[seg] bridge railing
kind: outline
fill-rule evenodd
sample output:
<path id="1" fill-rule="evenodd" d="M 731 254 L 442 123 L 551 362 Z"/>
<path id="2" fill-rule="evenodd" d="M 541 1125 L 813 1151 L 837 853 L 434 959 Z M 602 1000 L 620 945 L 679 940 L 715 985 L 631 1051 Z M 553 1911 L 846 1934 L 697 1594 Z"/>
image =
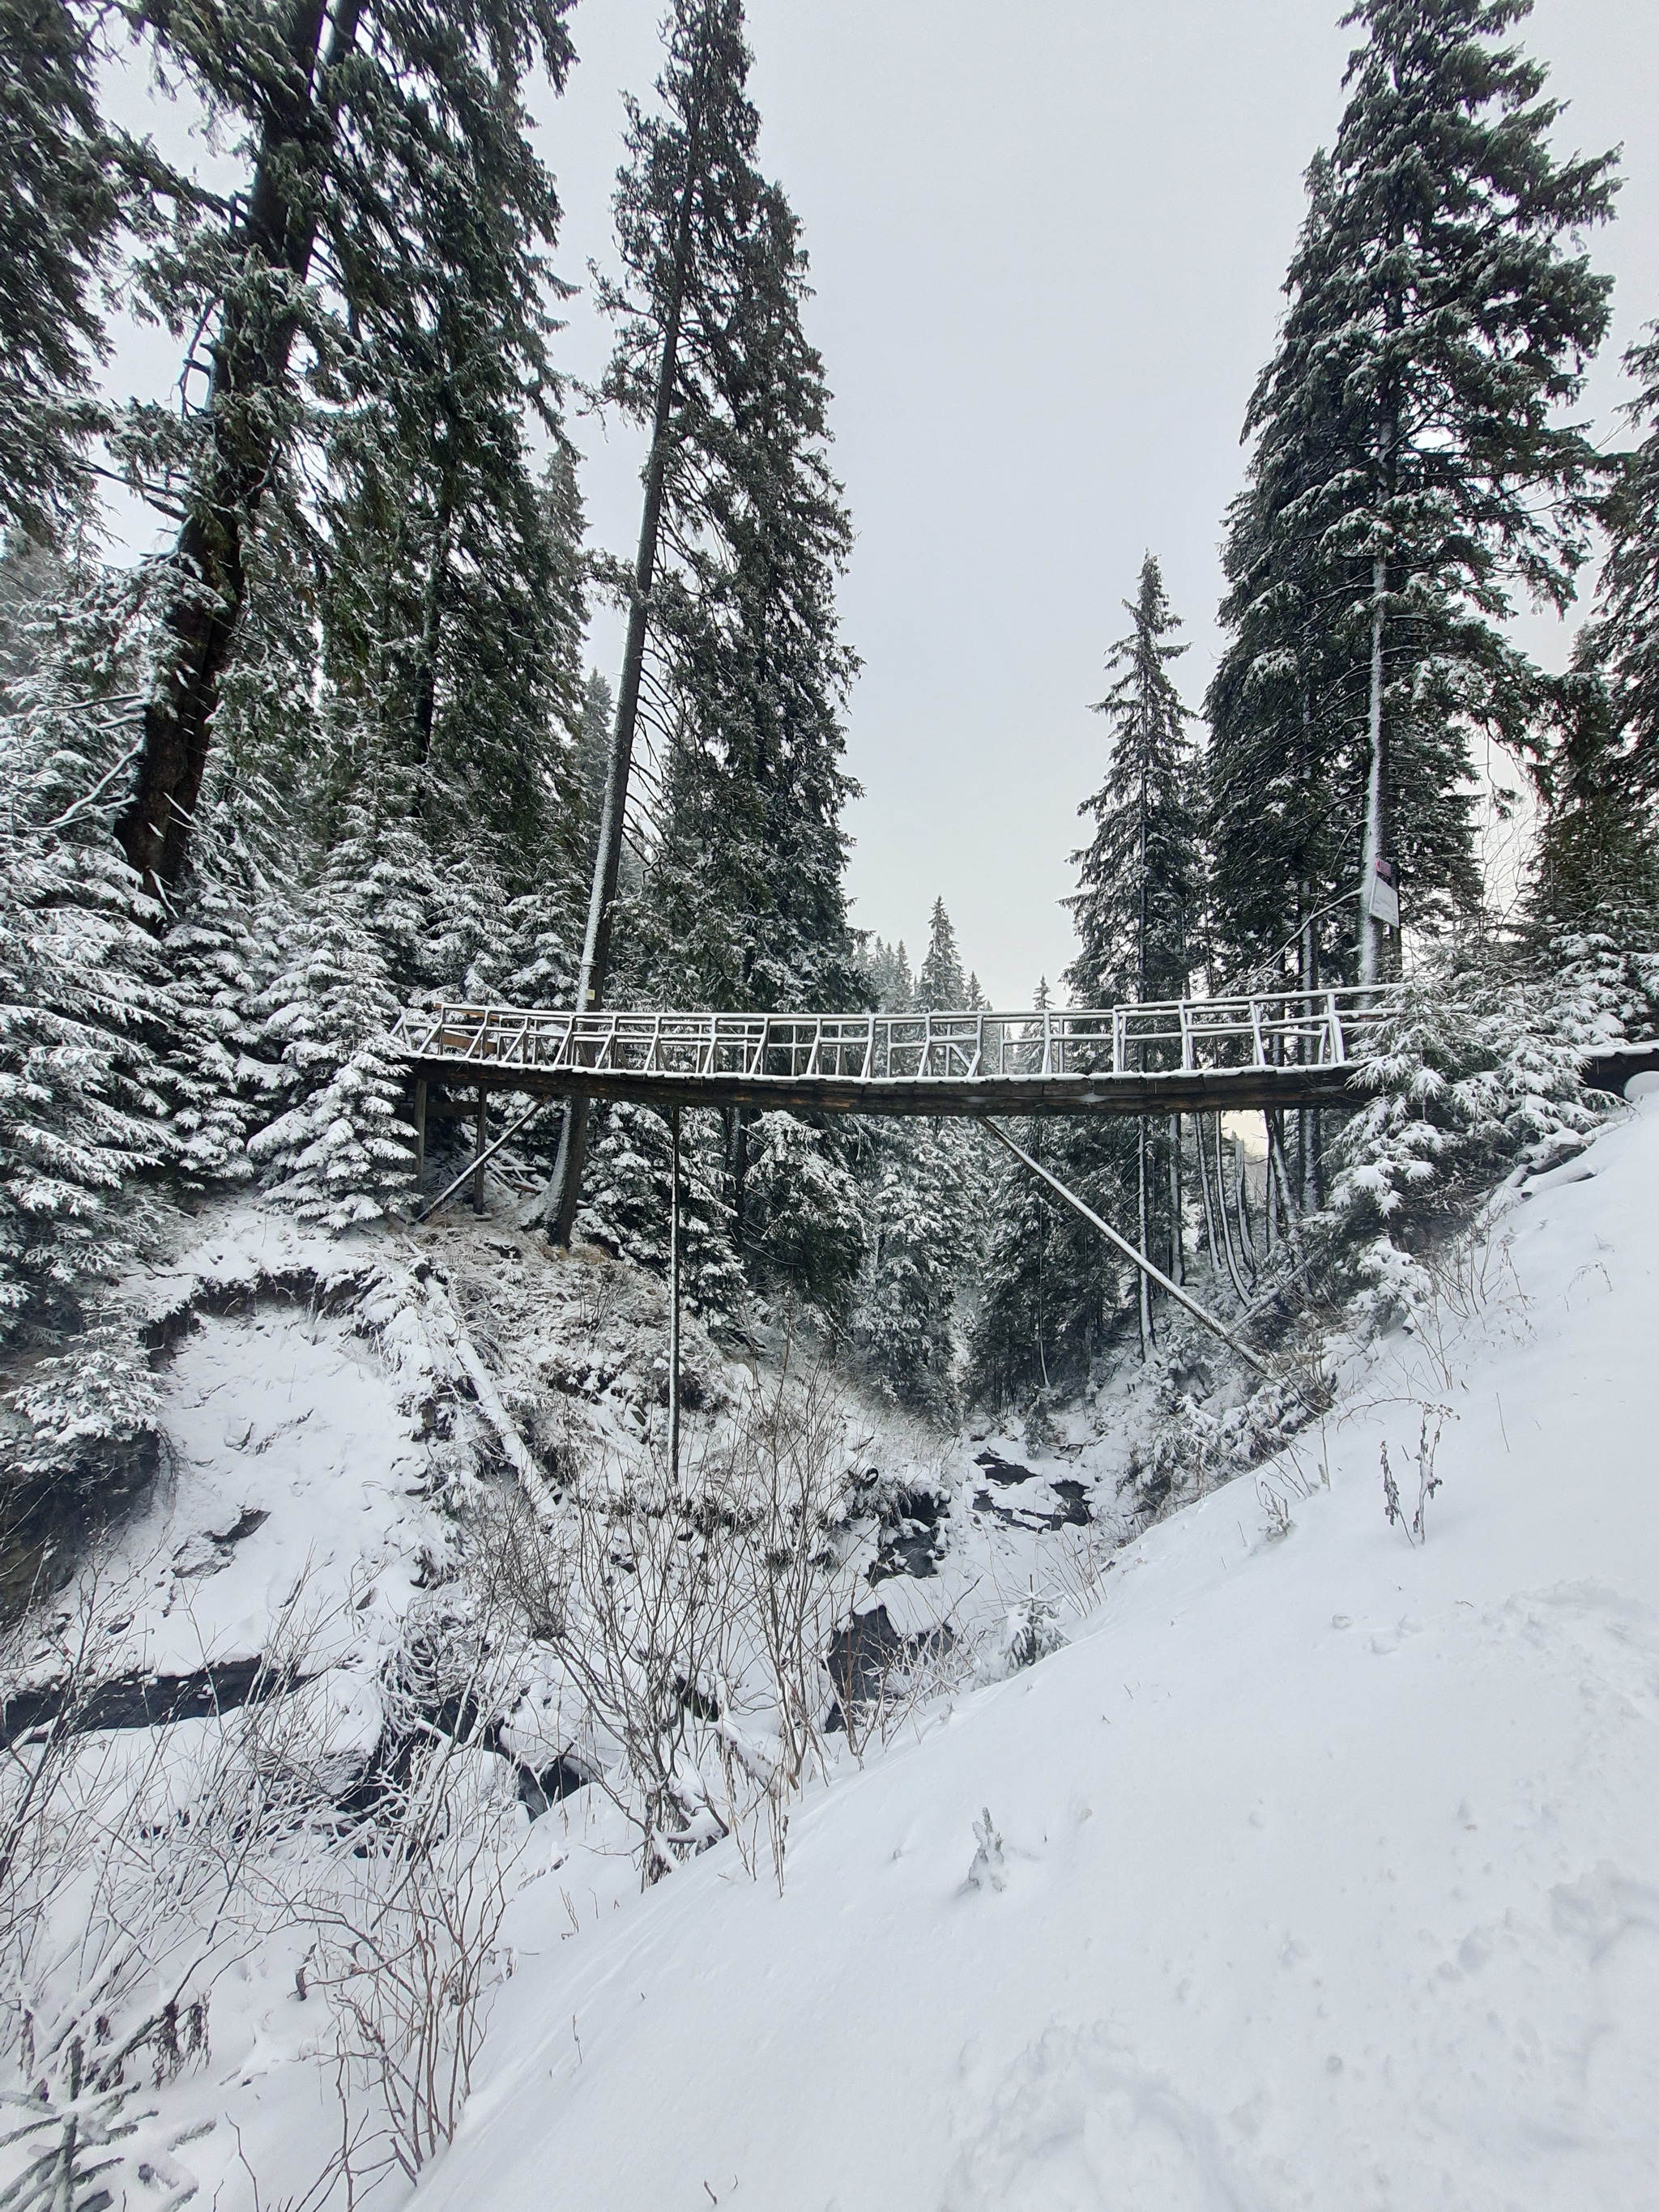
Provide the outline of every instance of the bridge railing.
<path id="1" fill-rule="evenodd" d="M 1388 987 L 1277 993 L 1084 1009 L 841 1015 L 608 1012 L 585 1013 L 451 1003 L 404 1013 L 393 1037 L 410 1059 L 555 1073 L 574 1068 L 681 1076 L 920 1081 L 1090 1076 L 1304 1065 L 1341 1066 L 1362 1057 L 1395 1010 L 1397 988 Z"/>

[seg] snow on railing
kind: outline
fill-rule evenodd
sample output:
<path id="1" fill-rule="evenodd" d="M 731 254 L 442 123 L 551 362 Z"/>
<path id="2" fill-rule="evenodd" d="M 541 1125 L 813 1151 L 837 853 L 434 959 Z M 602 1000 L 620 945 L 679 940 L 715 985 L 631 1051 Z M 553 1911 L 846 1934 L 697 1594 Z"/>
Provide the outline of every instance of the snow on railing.
<path id="1" fill-rule="evenodd" d="M 405 1012 L 392 1038 L 410 1061 L 523 1068 L 544 1076 L 574 1069 L 684 1077 L 927 1082 L 1351 1065 L 1395 1012 L 1398 987 L 1341 988 L 1082 1009 L 855 1014 L 740 1014 L 659 1011 L 580 1012 L 455 1004 Z"/>

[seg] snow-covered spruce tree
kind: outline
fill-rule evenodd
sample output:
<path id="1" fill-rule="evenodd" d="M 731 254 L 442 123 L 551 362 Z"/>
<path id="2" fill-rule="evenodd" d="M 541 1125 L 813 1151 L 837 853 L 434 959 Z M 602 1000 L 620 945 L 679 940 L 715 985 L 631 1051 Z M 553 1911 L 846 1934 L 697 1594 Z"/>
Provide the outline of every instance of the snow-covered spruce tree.
<path id="1" fill-rule="evenodd" d="M 1174 999 L 1185 995 L 1193 965 L 1203 860 L 1198 816 L 1193 804 L 1198 754 L 1187 726 L 1192 717 L 1181 700 L 1168 668 L 1188 648 L 1171 641 L 1181 624 L 1168 604 L 1158 562 L 1149 554 L 1143 563 L 1135 600 L 1124 603 L 1133 628 L 1109 650 L 1106 669 L 1116 677 L 1096 709 L 1108 723 L 1109 754 L 1102 787 L 1079 808 L 1097 823 L 1091 845 L 1072 856 L 1079 871 L 1079 890 L 1067 900 L 1081 943 L 1066 976 L 1077 1004 L 1094 1006 Z"/>
<path id="2" fill-rule="evenodd" d="M 941 897 L 936 897 L 930 916 L 928 948 L 915 981 L 915 1004 L 919 1011 L 964 1011 L 968 1002 L 967 985 L 954 929 Z"/>
<path id="3" fill-rule="evenodd" d="M 1287 982 L 1307 991 L 1352 972 L 1354 939 L 1350 823 L 1358 808 L 1350 726 L 1342 715 L 1346 664 L 1334 659 L 1317 595 L 1316 545 L 1270 507 L 1272 494 L 1255 480 L 1230 508 L 1222 556 L 1229 586 L 1219 616 L 1228 640 L 1205 700 L 1209 733 L 1204 781 L 1206 844 L 1212 860 L 1205 927 L 1216 985 Z"/>
<path id="4" fill-rule="evenodd" d="M 576 1221 L 575 1243 L 591 1243 L 653 1273 L 665 1274 L 669 1265 L 672 1180 L 672 1135 L 665 1120 L 655 1109 L 624 1103 L 612 1105 L 595 1127 L 592 1170 Z M 733 1249 L 730 1206 L 724 1194 L 724 1133 L 719 1116 L 693 1112 L 684 1119 L 682 1133 L 682 1218 L 684 1284 L 690 1301 L 712 1327 L 742 1320 L 749 1304 L 746 1279 Z"/>
<path id="5" fill-rule="evenodd" d="M 598 839 L 611 731 L 615 711 L 615 698 L 610 682 L 598 671 L 589 671 L 584 684 L 576 738 L 576 781 L 581 800 L 583 828 L 582 862 L 590 877 Z M 636 883 L 623 889 L 637 889 Z"/>
<path id="6" fill-rule="evenodd" d="M 860 959 L 869 1001 L 878 1012 L 908 1012 L 915 1006 L 915 985 L 902 939 L 890 946 L 878 937 L 872 937 L 862 946 Z"/>
<path id="7" fill-rule="evenodd" d="M 454 267 L 438 283 L 431 329 L 400 343 L 396 362 L 356 364 L 368 389 L 335 427 L 331 441 L 329 579 L 325 600 L 325 722 L 329 732 L 334 835 L 343 805 L 411 821 L 434 854 L 490 863 L 514 891 L 538 885 L 568 907 L 583 843 L 574 744 L 581 710 L 580 642 L 586 616 L 581 514 L 570 453 L 560 445 L 538 474 L 527 447 L 526 393 L 556 436 L 554 393 L 532 301 L 502 307 L 514 274 L 532 265 L 526 251 L 509 255 L 507 270 L 477 262 Z"/>
<path id="8" fill-rule="evenodd" d="M 293 915 L 283 967 L 256 1001 L 264 1048 L 279 1058 L 287 1080 L 285 1108 L 252 1136 L 246 1148 L 275 1203 L 335 1232 L 382 1216 L 407 1189 L 413 1160 L 396 1113 L 404 1075 L 388 1048 L 387 1035 L 400 1005 L 374 923 L 373 872 L 362 869 L 361 846 L 348 839 Z"/>
<path id="9" fill-rule="evenodd" d="M 979 1275 L 983 1286 L 969 1325 L 970 1365 L 975 1392 L 994 1404 L 1029 1401 L 1035 1396 L 1083 1386 L 1109 1340 L 1122 1294 L 1121 1274 L 1103 1238 L 1028 1170 L 999 1147 L 985 1193 L 985 1256 Z M 1087 1122 L 1042 1115 L 1017 1125 L 1012 1133 L 1023 1149 L 1107 1216 L 1119 1199 L 1124 1147 L 1103 1143 Z M 1046 977 L 1040 983 L 1032 1005 L 1040 1014 L 1050 1004 Z"/>
<path id="10" fill-rule="evenodd" d="M 183 909 L 167 929 L 164 947 L 173 993 L 173 1022 L 165 1050 L 178 1167 L 185 1180 L 199 1187 L 246 1182 L 254 1172 L 247 1148 L 249 1135 L 268 1118 L 272 1101 L 286 1086 L 286 1073 L 266 1039 L 257 1008 L 262 992 L 274 981 L 288 915 L 283 898 L 251 878 L 235 852 L 210 851 L 195 872 Z"/>
<path id="11" fill-rule="evenodd" d="M 616 207 L 621 279 L 601 291 L 618 332 L 605 396 L 649 432 L 639 549 L 625 587 L 629 611 L 583 958 L 582 992 L 594 1004 L 605 990 L 636 737 L 647 736 L 657 759 L 631 833 L 645 854 L 647 883 L 630 910 L 629 994 L 679 1004 L 849 1008 L 861 1001 L 841 880 L 846 848 L 839 817 L 852 788 L 842 768 L 842 708 L 856 661 L 839 637 L 833 596 L 851 532 L 828 459 L 827 393 L 822 363 L 800 325 L 807 262 L 786 196 L 756 166 L 759 118 L 745 89 L 750 64 L 740 0 L 678 0 L 655 112 L 633 104 Z M 584 1145 L 580 1105 L 550 1219 L 556 1239 L 572 1217 Z M 744 1140 L 738 1124 L 728 1134 L 735 1200 L 742 1211 Z"/>
<path id="12" fill-rule="evenodd" d="M 262 527 L 246 545 L 245 592 L 234 653 L 226 668 L 215 721 L 216 743 L 198 803 L 189 878 L 170 901 L 164 942 L 174 1010 L 173 1030 L 163 1043 L 180 1171 L 198 1188 L 246 1181 L 252 1171 L 246 1139 L 267 1120 L 287 1079 L 264 1041 L 256 1003 L 288 957 L 297 888 L 315 866 L 319 778 L 317 563 L 312 533 L 299 522 L 296 485 L 266 504 Z"/>
<path id="13" fill-rule="evenodd" d="M 972 1318 L 969 1342 L 973 1391 L 993 1406 L 1026 1401 L 1065 1379 L 1055 1340 L 1056 1314 L 1054 1247 L 1059 1202 L 1043 1183 L 1005 1152 L 995 1164 L 989 1181 L 983 1291 Z M 1055 1124 L 1048 1117 L 1035 1117 L 1014 1125 L 1012 1133 L 1024 1151 L 1057 1174 L 1060 1171 L 1053 1156 Z"/>
<path id="14" fill-rule="evenodd" d="M 1581 636 L 1571 670 L 1546 687 L 1550 708 L 1544 741 L 1536 748 L 1535 771 L 1543 804 L 1534 875 L 1527 902 L 1528 921 L 1540 957 L 1553 967 L 1563 937 L 1597 937 L 1631 952 L 1659 952 L 1659 805 L 1630 757 L 1631 733 L 1620 714 L 1628 699 L 1621 686 L 1609 684 L 1594 636 Z"/>
<path id="15" fill-rule="evenodd" d="M 961 1288 L 979 1222 L 963 1194 L 964 1158 L 958 1124 L 924 1117 L 895 1118 L 859 1124 L 862 1146 L 856 1157 L 863 1188 L 867 1258 L 857 1290 L 854 1316 L 854 1340 L 876 1382 L 898 1402 L 940 1419 L 953 1419 L 959 1404 L 957 1346 Z"/>
<path id="16" fill-rule="evenodd" d="M 1333 1286 L 1381 1326 L 1432 1297 L 1432 1255 L 1445 1231 L 1462 1223 L 1506 1172 L 1522 1165 L 1542 1170 L 1578 1148 L 1598 1121 L 1597 1103 L 1583 1091 L 1582 1056 L 1586 1044 L 1622 1033 L 1625 1015 L 1640 1016 L 1639 1000 L 1659 1014 L 1659 963 L 1653 963 L 1645 987 L 1594 940 L 1565 944 L 1560 972 L 1539 983 L 1518 980 L 1493 964 L 1457 967 L 1449 957 L 1413 977 L 1384 1049 L 1365 1063 L 1361 1081 L 1368 1103 L 1343 1123 L 1332 1145 L 1332 1184 L 1326 1210 L 1311 1225 L 1310 1242 L 1332 1271 Z"/>
<path id="17" fill-rule="evenodd" d="M 851 1158 L 861 1188 L 866 1218 L 866 1264 L 858 1290 L 854 1334 L 876 1377 L 902 1402 L 943 1418 L 957 1405 L 958 1340 L 963 1329 L 962 1297 L 970 1258 L 982 1234 L 991 1187 L 990 1139 L 962 1120 L 884 1117 L 857 1123 Z M 930 921 L 929 946 L 915 981 L 913 1006 L 902 1011 L 962 1011 L 968 992 L 955 931 L 941 898 L 936 898 Z"/>
<path id="18" fill-rule="evenodd" d="M 787 1112 L 761 1113 L 748 1127 L 742 1249 L 751 1275 L 763 1291 L 789 1293 L 837 1322 L 844 1321 L 865 1252 L 866 1229 L 858 1182 L 825 1133 Z"/>
<path id="19" fill-rule="evenodd" d="M 137 881 L 108 843 L 108 823 L 131 761 L 142 664 L 134 641 L 144 626 L 141 597 L 125 580 L 62 574 L 58 593 L 10 642 L 7 678 L 0 691 L 0 1343 L 13 1354 L 62 1354 L 9 1376 L 27 1430 L 17 1449 L 26 1468 L 69 1465 L 147 1425 L 154 1398 L 136 1317 L 125 1310 L 117 1285 L 158 1225 L 157 1201 L 142 1179 L 172 1156 L 165 1079 L 153 1045 L 173 1018 L 163 966 Z"/>
<path id="20" fill-rule="evenodd" d="M 845 859 L 842 708 L 855 661 L 840 641 L 834 595 L 852 534 L 828 459 L 827 392 L 822 363 L 800 325 L 807 263 L 786 197 L 755 166 L 758 118 L 744 89 L 749 64 L 740 7 L 684 7 L 673 24 L 661 115 L 635 114 L 617 209 L 623 282 L 606 296 L 619 332 L 605 389 L 611 404 L 653 430 L 647 493 L 659 480 L 650 610 L 631 634 L 613 735 L 631 757 L 636 731 L 655 756 L 634 831 L 644 855 L 619 986 L 637 1001 L 744 1010 L 849 1009 L 863 1002 L 842 883 Z M 832 1310 L 844 1295 L 842 1136 L 835 1129 L 792 1139 L 802 1159 L 823 1156 L 827 1173 L 805 1180 L 797 1201 L 827 1208 L 792 1244 L 791 1284 L 809 1302 Z M 751 1118 L 735 1109 L 727 1115 L 726 1172 L 736 1237 L 763 1278 L 775 1276 L 773 1198 L 750 1219 Z M 798 1274 L 816 1255 L 829 1268 L 822 1281 Z M 672 331 L 675 367 L 664 382 Z"/>
<path id="21" fill-rule="evenodd" d="M 719 348 L 708 364 L 689 352 L 682 374 L 683 416 L 676 466 L 696 476 L 701 498 L 671 507 L 665 534 L 668 568 L 678 588 L 666 594 L 653 637 L 653 665 L 669 713 L 661 839 L 648 871 L 644 912 L 655 989 L 668 1002 L 760 1010 L 850 1010 L 860 989 L 842 884 L 847 849 L 840 814 L 853 788 L 842 769 L 842 706 L 857 661 L 840 641 L 834 593 L 851 541 L 851 527 L 826 459 L 828 396 L 821 362 L 799 326 L 806 267 L 795 220 L 779 189 L 755 175 Z"/>
<path id="22" fill-rule="evenodd" d="M 103 328 L 93 292 L 118 215 L 118 143 L 99 114 L 95 82 L 101 20 L 96 11 L 60 0 L 0 0 L 0 527 L 53 539 L 86 505 L 85 445 L 100 419 L 92 395 L 93 366 L 103 350 Z"/>
<path id="23" fill-rule="evenodd" d="M 1125 604 L 1133 626 L 1110 650 L 1106 666 L 1115 678 L 1097 708 L 1109 725 L 1109 756 L 1102 787 L 1079 811 L 1095 818 L 1094 838 L 1073 860 L 1079 868 L 1079 889 L 1069 901 L 1080 943 L 1066 977 L 1075 1003 L 1097 1006 L 1184 997 L 1194 963 L 1203 864 L 1198 812 L 1193 803 L 1198 756 L 1169 666 L 1186 648 L 1172 640 L 1180 623 L 1169 605 L 1158 562 L 1150 553 L 1144 561 L 1135 599 Z M 1103 1117 L 1072 1133 L 1066 1147 L 1073 1165 L 1096 1182 L 1116 1185 L 1108 1218 L 1132 1206 L 1140 1247 L 1178 1279 L 1181 1271 L 1179 1132 L 1142 1117 L 1133 1132 Z M 1151 1347 L 1153 1304 L 1148 1279 L 1141 1275 L 1138 1309 L 1143 1358 Z M 1079 1286 L 1092 1304 L 1116 1273 L 1103 1243 L 1094 1281 Z"/>
<path id="24" fill-rule="evenodd" d="M 1583 658 L 1604 674 L 1609 697 L 1608 763 L 1627 757 L 1647 793 L 1659 793 L 1659 325 L 1654 325 L 1624 358 L 1639 389 L 1626 410 L 1634 428 L 1645 433 L 1634 450 L 1623 457 L 1603 516 L 1609 540 L 1601 580 L 1598 608 L 1582 640 Z"/>
<path id="25" fill-rule="evenodd" d="M 307 380 L 336 396 L 360 363 L 378 377 L 422 335 L 438 276 L 477 249 L 482 260 L 534 262 L 553 235 L 558 212 L 550 178 L 532 149 L 520 86 L 538 64 L 560 85 L 570 59 L 563 0 L 465 0 L 436 14 L 379 0 L 292 9 L 274 0 L 236 0 L 211 16 L 156 6 L 137 17 L 163 67 L 180 76 L 224 139 L 248 143 L 252 167 L 246 190 L 210 202 L 184 178 L 157 193 L 173 217 L 136 276 L 141 296 L 179 337 L 204 329 L 206 375 L 188 385 L 196 404 L 181 424 L 161 407 L 128 410 L 123 439 L 136 480 L 157 488 L 163 509 L 183 516 L 168 566 L 172 586 L 131 799 L 118 826 L 126 855 L 143 878 L 172 895 L 181 886 L 246 585 L 248 547 L 260 510 L 306 430 Z M 222 222 L 203 211 L 223 204 Z"/>
<path id="26" fill-rule="evenodd" d="M 1351 881 L 1365 880 L 1385 852 L 1399 862 L 1414 925 L 1430 926 L 1478 898 L 1470 819 L 1470 729 L 1522 744 L 1533 696 L 1531 672 L 1499 629 L 1515 586 L 1561 606 L 1570 599 L 1603 465 L 1581 430 L 1562 421 L 1607 325 L 1608 287 L 1579 248 L 1580 234 L 1610 210 L 1612 157 L 1556 161 L 1549 143 L 1561 110 L 1543 94 L 1545 70 L 1503 41 L 1528 0 L 1361 0 L 1347 17 L 1363 33 L 1346 72 L 1347 103 L 1333 149 L 1310 171 L 1309 217 L 1286 282 L 1289 303 L 1279 344 L 1246 417 L 1254 446 L 1249 510 L 1237 516 L 1256 543 L 1234 562 L 1233 621 L 1243 642 L 1260 596 L 1269 672 L 1301 690 L 1316 731 L 1340 735 L 1334 796 L 1352 811 L 1346 848 Z M 1224 757 L 1212 761 L 1212 781 L 1237 808 L 1255 804 L 1249 777 Z M 1359 924 L 1355 963 L 1362 977 L 1376 972 L 1379 930 Z M 1233 743 L 1241 718 L 1227 716 L 1217 743 Z M 1285 881 L 1285 908 L 1296 928 L 1294 872 Z M 1297 625 L 1291 593 L 1314 621 Z M 1300 867 L 1293 836 L 1284 864 Z"/>

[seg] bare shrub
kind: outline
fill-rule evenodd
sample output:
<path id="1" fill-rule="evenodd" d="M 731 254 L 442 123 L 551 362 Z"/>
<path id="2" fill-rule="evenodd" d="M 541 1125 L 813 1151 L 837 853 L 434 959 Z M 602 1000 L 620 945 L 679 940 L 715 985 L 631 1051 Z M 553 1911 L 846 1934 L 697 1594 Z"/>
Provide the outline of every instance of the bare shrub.
<path id="1" fill-rule="evenodd" d="M 467 1605 L 446 1595 L 414 1613 L 383 1686 L 384 1728 L 368 1813 L 313 1865 L 292 1909 L 311 1935 L 305 1985 L 330 2008 L 343 2127 L 337 2164 L 349 2203 L 392 2171 L 411 2182 L 459 2124 L 494 1993 L 511 1969 L 500 1935 L 511 1896 L 520 1820 L 509 1766 L 492 1749 L 501 1712 L 516 1693 L 513 1646 L 502 1615 L 502 1583 L 494 1577 Z"/>
<path id="2" fill-rule="evenodd" d="M 1386 1516 L 1390 1525 L 1399 1524 L 1410 1543 L 1419 1546 L 1426 1540 L 1425 1515 L 1427 1504 L 1443 1480 L 1435 1471 L 1436 1455 L 1443 1423 L 1451 1409 L 1438 1406 L 1423 1407 L 1415 1458 L 1418 1487 L 1417 1504 L 1409 1521 L 1391 1465 L 1386 1440 L 1379 1445 Z"/>
<path id="3" fill-rule="evenodd" d="M 753 1393 L 675 1484 L 661 1467 L 598 1460 L 580 1473 L 556 1516 L 538 1516 L 515 1501 L 499 1504 L 489 1547 L 503 1562 L 524 1620 L 556 1662 L 570 1732 L 582 1739 L 585 1762 L 637 1831 L 641 1881 L 649 1885 L 694 1853 L 732 1833 L 753 1870 L 752 1824 L 764 1818 L 775 1871 L 781 1881 L 790 1798 L 826 1763 L 821 1717 L 829 1700 L 823 1656 L 837 1617 L 850 1605 L 851 1580 L 840 1559 L 848 1493 L 842 1405 L 825 1366 L 786 1361 L 775 1382 Z"/>
<path id="4" fill-rule="evenodd" d="M 8 2203 L 80 2208 L 92 2178 L 121 2162 L 115 2146 L 139 2124 L 128 2101 L 148 2081 L 156 2087 L 208 2054 L 211 1992 L 219 1977 L 264 1941 L 280 1888 L 272 1865 L 315 1805 L 311 1722 L 289 1692 L 306 1673 L 319 1625 L 298 1593 L 276 1624 L 265 1656 L 240 1690 L 247 1702 L 171 1726 L 131 1724 L 120 1710 L 137 1686 L 112 1658 L 146 1588 L 142 1568 L 124 1577 L 88 1571 L 42 1622 L 16 1629 L 4 1658 L 8 1741 L 0 1771 L 0 2034 L 20 2085 L 5 2100 L 28 2106 L 28 2118 L 7 2140 L 43 2139 Z M 169 2202 L 182 2203 L 193 2185 L 183 2177 Z"/>

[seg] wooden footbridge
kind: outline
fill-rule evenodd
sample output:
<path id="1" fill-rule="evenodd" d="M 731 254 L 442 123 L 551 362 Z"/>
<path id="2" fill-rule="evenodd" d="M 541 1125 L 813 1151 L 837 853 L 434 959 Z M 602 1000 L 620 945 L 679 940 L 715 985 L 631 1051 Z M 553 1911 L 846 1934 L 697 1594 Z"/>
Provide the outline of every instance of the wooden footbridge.
<path id="1" fill-rule="evenodd" d="M 1137 1115 L 1352 1104 L 1354 1071 L 1376 1048 L 1396 1012 L 1400 987 L 1383 985 L 1076 1009 L 840 1015 L 611 1012 L 586 1013 L 451 1004 L 404 1013 L 393 1036 L 416 1082 L 548 1097 L 577 1095 L 665 1106 L 741 1107 L 864 1115 L 969 1115 L 1097 1113 Z"/>
<path id="2" fill-rule="evenodd" d="M 552 1099 L 579 1096 L 647 1103 L 665 1109 L 673 1130 L 671 1221 L 670 1455 L 678 1468 L 680 1109 L 738 1107 L 801 1112 L 980 1117 L 1009 1151 L 1151 1279 L 1258 1371 L 1267 1371 L 1255 1352 L 1016 1142 L 994 1116 L 1064 1114 L 1149 1115 L 1336 1107 L 1360 1102 L 1364 1063 L 1382 1047 L 1401 1006 L 1400 985 L 1243 994 L 1103 1008 L 857 1014 L 735 1014 L 661 1011 L 578 1012 L 452 1003 L 404 1012 L 392 1036 L 413 1079 L 418 1170 L 423 1164 L 430 1085 L 469 1095 L 477 1123 L 474 1158 L 423 1211 L 432 1213 L 469 1180 L 482 1212 L 485 1164 Z M 1585 1055 L 1589 1079 L 1620 1091 L 1626 1077 L 1659 1064 L 1654 1048 L 1613 1048 Z M 488 1098 L 497 1090 L 528 1095 L 532 1104 L 491 1143 L 488 1135 Z"/>

